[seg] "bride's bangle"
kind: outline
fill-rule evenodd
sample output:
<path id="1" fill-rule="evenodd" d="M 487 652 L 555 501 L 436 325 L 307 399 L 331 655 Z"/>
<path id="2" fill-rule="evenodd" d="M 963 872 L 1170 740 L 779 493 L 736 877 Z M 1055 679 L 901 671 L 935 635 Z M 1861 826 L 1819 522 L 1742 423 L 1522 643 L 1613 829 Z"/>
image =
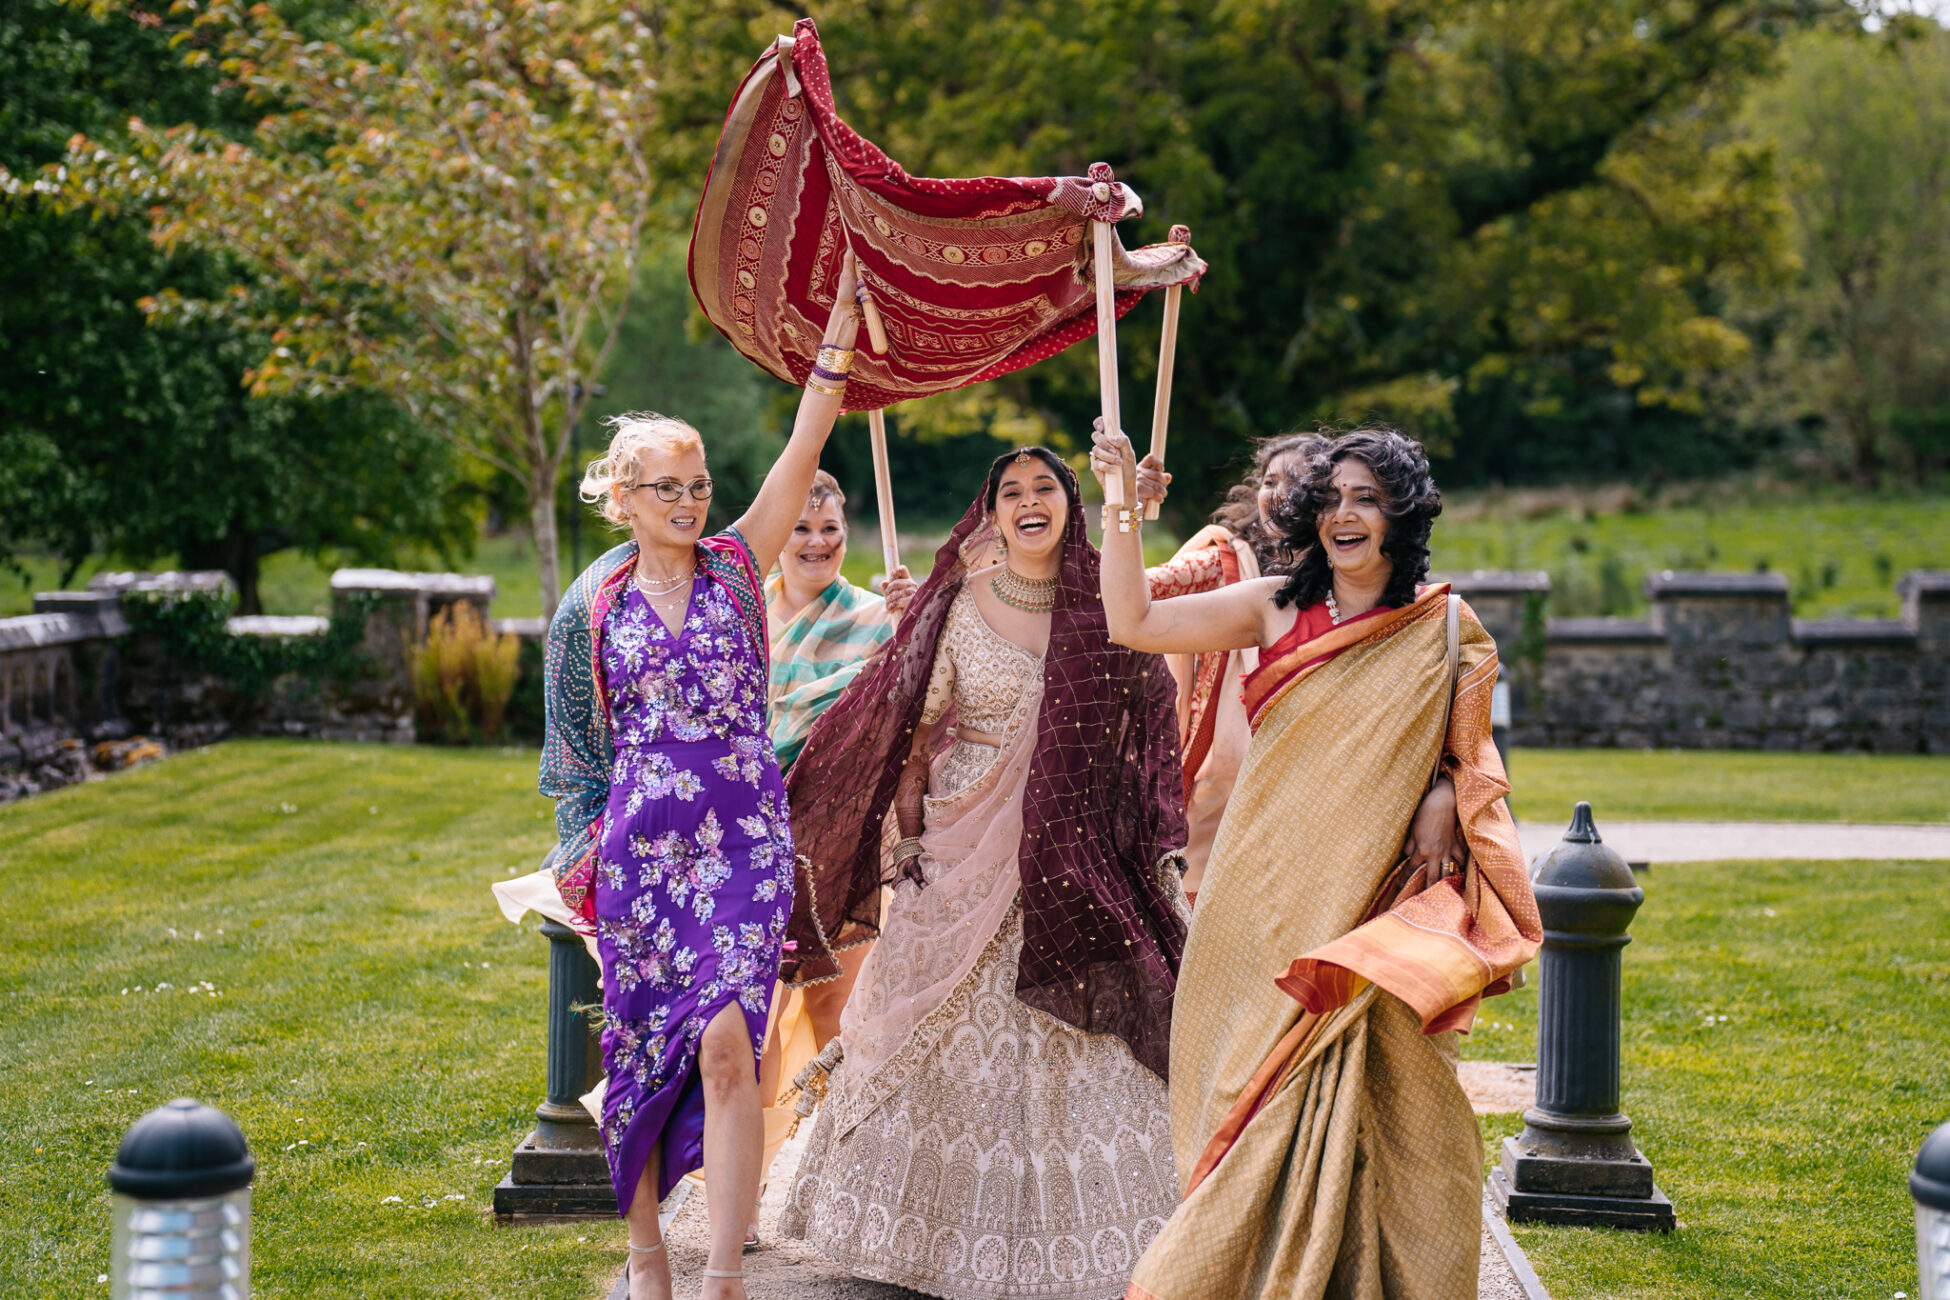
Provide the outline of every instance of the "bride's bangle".
<path id="1" fill-rule="evenodd" d="M 907 837 L 898 841 L 893 850 L 892 857 L 893 864 L 897 867 L 922 855 L 923 847 L 919 837 Z"/>

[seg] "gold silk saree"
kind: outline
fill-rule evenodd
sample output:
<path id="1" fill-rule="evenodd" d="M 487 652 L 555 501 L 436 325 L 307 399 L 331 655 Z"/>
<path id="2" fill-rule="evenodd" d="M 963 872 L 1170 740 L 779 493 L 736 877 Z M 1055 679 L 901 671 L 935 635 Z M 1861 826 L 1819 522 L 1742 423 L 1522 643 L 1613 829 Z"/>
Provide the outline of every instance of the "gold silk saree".
<path id="1" fill-rule="evenodd" d="M 1453 710 L 1448 710 L 1447 585 L 1435 584 L 1404 609 L 1377 609 L 1293 646 L 1274 645 L 1246 686 L 1254 737 L 1215 844 L 1185 952 L 1171 1044 L 1172 1137 L 1186 1198 L 1136 1266 L 1127 1300 L 1455 1300 L 1476 1295 L 1482 1155 L 1476 1120 L 1455 1075 L 1455 1031 L 1468 1028 L 1482 995 L 1503 991 L 1541 941 L 1541 925 L 1505 796 L 1510 788 L 1490 737 L 1490 698 L 1498 667 L 1495 645 L 1465 604 L 1460 610 L 1459 662 Z M 1455 784 L 1468 857 L 1463 871 L 1431 886 L 1401 870 L 1402 844 L 1438 757 Z"/>

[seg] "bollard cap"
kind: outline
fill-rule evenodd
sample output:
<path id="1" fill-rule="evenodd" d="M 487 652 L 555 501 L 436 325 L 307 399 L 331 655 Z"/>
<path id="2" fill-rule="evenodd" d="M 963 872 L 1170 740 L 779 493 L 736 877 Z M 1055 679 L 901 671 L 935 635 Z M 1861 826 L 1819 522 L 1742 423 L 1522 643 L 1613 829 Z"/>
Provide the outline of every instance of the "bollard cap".
<path id="1" fill-rule="evenodd" d="M 1950 1122 L 1937 1128 L 1923 1143 L 1909 1178 L 1909 1188 L 1916 1203 L 1943 1213 L 1950 1213 Z"/>
<path id="2" fill-rule="evenodd" d="M 1558 844 L 1540 859 L 1532 874 L 1535 884 L 1586 889 L 1637 890 L 1636 877 L 1623 857 L 1602 842 L 1588 802 L 1576 803 L 1571 824 Z"/>
<path id="3" fill-rule="evenodd" d="M 191 1099 L 178 1099 L 145 1115 L 127 1131 L 107 1175 L 110 1187 L 118 1193 L 145 1200 L 184 1200 L 219 1196 L 248 1187 L 256 1169 L 242 1131 L 226 1114 Z"/>
<path id="4" fill-rule="evenodd" d="M 1532 872 L 1533 888 L 1548 940 L 1565 941 L 1569 935 L 1620 943 L 1645 895 L 1623 857 L 1602 842 L 1587 802 L 1578 802 L 1571 825 L 1559 843 L 1539 860 Z"/>

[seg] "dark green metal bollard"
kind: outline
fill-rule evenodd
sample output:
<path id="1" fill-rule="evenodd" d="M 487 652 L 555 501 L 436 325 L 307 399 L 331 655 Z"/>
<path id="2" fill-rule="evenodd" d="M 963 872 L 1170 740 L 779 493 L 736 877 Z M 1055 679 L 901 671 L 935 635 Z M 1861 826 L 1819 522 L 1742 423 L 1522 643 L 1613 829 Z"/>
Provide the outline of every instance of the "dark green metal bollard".
<path id="1" fill-rule="evenodd" d="M 494 1190 L 494 1211 L 500 1223 L 615 1216 L 618 1210 L 600 1133 L 579 1099 L 602 1075 L 600 1044 L 591 1030 L 588 1008 L 601 1005 L 599 971 L 581 936 L 568 926 L 547 919 L 540 931 L 550 942 L 547 1023 L 546 1097 L 536 1109 L 537 1127 L 515 1148 L 511 1171 Z"/>
<path id="2" fill-rule="evenodd" d="M 1602 843 L 1587 803 L 1578 803 L 1567 835 L 1534 869 L 1534 886 L 1544 929 L 1540 974 L 1537 1104 L 1525 1113 L 1524 1133 L 1504 1141 L 1502 1163 L 1490 1177 L 1491 1196 L 1511 1221 L 1668 1230 L 1674 1227 L 1673 1207 L 1654 1184 L 1652 1167 L 1632 1142 L 1630 1119 L 1620 1112 L 1621 951 L 1630 940 L 1626 930 L 1645 897 L 1625 860 Z"/>

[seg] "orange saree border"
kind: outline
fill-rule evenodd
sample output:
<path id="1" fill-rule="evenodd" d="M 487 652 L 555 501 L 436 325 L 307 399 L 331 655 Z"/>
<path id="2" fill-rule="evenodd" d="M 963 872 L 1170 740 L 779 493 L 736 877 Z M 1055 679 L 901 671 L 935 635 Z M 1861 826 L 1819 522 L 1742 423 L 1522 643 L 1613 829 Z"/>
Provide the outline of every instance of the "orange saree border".
<path id="1" fill-rule="evenodd" d="M 1482 997 L 1506 991 L 1515 972 L 1535 956 L 1542 939 L 1541 922 L 1516 830 L 1504 799 L 1510 788 L 1490 733 L 1490 701 L 1499 666 L 1494 648 L 1460 676 L 1441 761 L 1456 787 L 1457 813 L 1468 853 L 1462 871 L 1425 888 L 1419 872 L 1392 905 L 1347 934 L 1293 960 L 1274 983 L 1313 1014 L 1322 1014 L 1347 1002 L 1361 981 L 1369 981 L 1401 999 L 1421 1017 L 1425 1034 L 1469 1029 Z"/>

